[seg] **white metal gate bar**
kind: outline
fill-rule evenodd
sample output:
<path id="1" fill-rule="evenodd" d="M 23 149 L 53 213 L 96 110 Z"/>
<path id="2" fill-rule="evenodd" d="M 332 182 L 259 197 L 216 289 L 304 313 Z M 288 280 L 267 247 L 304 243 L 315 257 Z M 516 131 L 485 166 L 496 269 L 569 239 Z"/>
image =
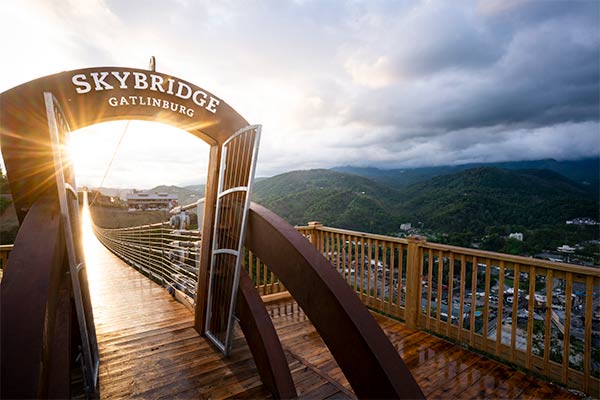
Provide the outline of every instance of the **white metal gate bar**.
<path id="1" fill-rule="evenodd" d="M 78 322 L 82 344 L 83 368 L 86 391 L 89 397 L 96 397 L 97 391 L 99 364 L 98 348 L 85 265 L 82 254 L 79 215 L 79 208 L 73 167 L 65 156 L 65 144 L 60 141 L 71 131 L 59 103 L 51 93 L 45 92 L 44 97 L 52 149 L 58 196 L 67 250 L 67 253 Z"/>
<path id="2" fill-rule="evenodd" d="M 211 260 L 205 332 L 207 336 L 225 355 L 229 355 L 231 347 L 234 311 L 240 272 L 244 246 L 244 240 L 248 210 L 250 202 L 260 138 L 261 125 L 252 125 L 239 130 L 223 144 L 221 158 Z"/>

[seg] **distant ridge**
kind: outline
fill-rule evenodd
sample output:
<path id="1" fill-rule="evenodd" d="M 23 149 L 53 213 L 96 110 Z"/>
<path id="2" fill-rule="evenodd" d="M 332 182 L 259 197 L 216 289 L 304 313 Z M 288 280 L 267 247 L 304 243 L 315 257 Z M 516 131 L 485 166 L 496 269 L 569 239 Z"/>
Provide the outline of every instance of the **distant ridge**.
<path id="1" fill-rule="evenodd" d="M 436 176 L 452 174 L 469 169 L 483 167 L 495 167 L 509 170 L 542 169 L 551 170 L 577 182 L 590 184 L 595 187 L 599 187 L 600 171 L 600 157 L 570 161 L 557 161 L 553 159 L 546 159 L 530 161 L 499 162 L 493 163 L 473 163 L 449 166 L 391 169 L 382 169 L 371 167 L 340 166 L 332 168 L 332 170 L 367 177 L 376 181 L 396 187 L 427 180 Z"/>
<path id="2" fill-rule="evenodd" d="M 205 189 L 205 184 L 198 184 L 194 185 L 191 185 L 183 186 L 184 189 L 187 189 L 196 192 L 200 193 L 204 193 Z"/>
<path id="3" fill-rule="evenodd" d="M 294 225 L 303 225 L 312 220 L 318 220 L 328 226 L 360 231 L 385 234 L 399 234 L 401 224 L 410 223 L 431 240 L 468 247 L 475 242 L 482 241 L 481 246 L 488 250 L 530 255 L 545 249 L 552 249 L 567 243 L 579 243 L 594 239 L 600 239 L 597 228 L 568 225 L 564 221 L 579 217 L 600 218 L 597 172 L 600 165 L 600 158 L 576 161 L 560 162 L 553 160 L 507 163 L 497 163 L 471 168 L 474 164 L 458 166 L 387 170 L 372 168 L 341 167 L 345 172 L 325 169 L 293 171 L 268 178 L 257 179 L 254 186 L 253 201 L 266 206 Z M 148 190 L 155 192 L 177 193 L 181 204 L 190 203 L 203 196 L 204 185 L 191 185 L 183 187 L 161 185 Z M 513 231 L 524 232 L 526 239 L 520 246 L 509 248 L 505 237 Z M 550 166 L 552 169 L 539 169 L 535 166 Z M 578 178 L 572 179 L 556 171 Z M 502 165 L 510 168 L 502 168 L 489 165 Z M 115 192 L 128 189 L 111 189 Z"/>

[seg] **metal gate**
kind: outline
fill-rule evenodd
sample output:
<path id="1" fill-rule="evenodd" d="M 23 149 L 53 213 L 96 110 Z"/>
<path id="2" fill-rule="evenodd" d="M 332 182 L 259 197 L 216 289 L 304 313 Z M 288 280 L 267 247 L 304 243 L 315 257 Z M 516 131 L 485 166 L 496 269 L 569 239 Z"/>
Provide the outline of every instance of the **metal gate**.
<path id="1" fill-rule="evenodd" d="M 241 257 L 244 257 L 244 238 L 260 138 L 261 125 L 254 125 L 243 128 L 230 137 L 223 145 L 221 156 L 217 200 L 212 247 L 205 333 L 225 355 L 229 355 L 231 348 L 234 311 L 241 267 Z"/>
<path id="2" fill-rule="evenodd" d="M 71 132 L 60 105 L 52 93 L 45 92 L 44 97 L 52 149 L 57 189 L 71 278 L 73 293 L 82 345 L 82 365 L 86 392 L 89 397 L 96 397 L 97 393 L 99 359 L 97 341 L 85 264 L 83 258 L 80 217 L 74 170 L 66 151 L 65 138 Z"/>

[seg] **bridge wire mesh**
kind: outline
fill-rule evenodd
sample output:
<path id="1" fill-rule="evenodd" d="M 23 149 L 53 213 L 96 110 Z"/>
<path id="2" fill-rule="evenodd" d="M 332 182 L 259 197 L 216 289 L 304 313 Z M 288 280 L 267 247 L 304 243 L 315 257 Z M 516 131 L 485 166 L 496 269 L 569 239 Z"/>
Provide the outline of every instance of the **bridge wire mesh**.
<path id="1" fill-rule="evenodd" d="M 200 234 L 198 230 L 180 230 L 172 229 L 167 221 L 156 224 L 117 229 L 106 229 L 94 226 L 95 233 L 99 240 L 115 254 L 137 270 L 163 286 L 172 294 L 176 290 L 184 294 L 191 305 L 195 304 L 200 246 Z"/>

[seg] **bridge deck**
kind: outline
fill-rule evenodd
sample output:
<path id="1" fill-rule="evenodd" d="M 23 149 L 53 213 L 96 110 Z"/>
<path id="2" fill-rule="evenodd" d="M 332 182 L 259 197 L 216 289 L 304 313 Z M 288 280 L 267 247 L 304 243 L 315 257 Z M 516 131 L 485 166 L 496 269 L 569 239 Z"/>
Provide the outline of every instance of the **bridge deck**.
<path id="1" fill-rule="evenodd" d="M 193 328 L 193 314 L 185 307 L 176 301 L 162 288 L 126 264 L 109 252 L 92 236 L 86 234 L 85 240 L 86 256 L 100 355 L 100 398 L 118 398 L 136 396 L 147 398 L 199 397 L 204 398 L 263 398 L 271 396 L 263 386 L 257 373 L 251 354 L 239 329 L 235 333 L 231 358 L 225 358 L 204 338 L 199 336 Z M 329 377 L 288 352 L 288 361 L 299 393 L 312 398 L 336 395 L 343 398 L 353 395 Z M 290 314 L 288 326 L 305 321 L 304 317 L 299 318 Z"/>
<path id="2" fill-rule="evenodd" d="M 232 356 L 228 359 L 223 357 L 192 328 L 193 317 L 189 310 L 175 300 L 163 289 L 121 261 L 105 249 L 94 237 L 87 234 L 85 241 L 87 262 L 100 351 L 100 389 L 102 398 L 117 398 L 134 396 L 146 398 L 198 397 L 203 398 L 264 398 L 270 396 L 261 383 L 249 350 L 239 329 L 235 333 Z M 400 353 L 428 398 L 575 398 L 570 393 L 423 332 L 408 329 L 401 323 L 376 315 L 377 319 Z M 315 330 L 296 303 L 287 301 L 270 304 L 268 308 L 282 341 L 299 395 L 306 398 L 343 398 L 354 397 L 350 386 Z"/>

